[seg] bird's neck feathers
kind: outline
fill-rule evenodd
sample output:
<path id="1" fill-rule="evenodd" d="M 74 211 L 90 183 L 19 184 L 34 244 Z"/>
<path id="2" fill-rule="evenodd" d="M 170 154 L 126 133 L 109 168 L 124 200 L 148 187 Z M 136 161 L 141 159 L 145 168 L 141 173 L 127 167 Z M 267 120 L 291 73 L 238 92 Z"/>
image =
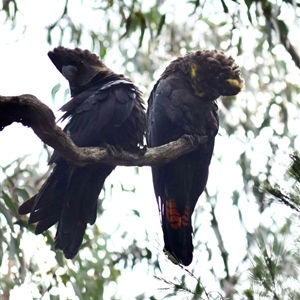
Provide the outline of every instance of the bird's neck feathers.
<path id="1" fill-rule="evenodd" d="M 124 75 L 115 73 L 111 70 L 107 68 L 105 71 L 101 71 L 96 75 L 92 78 L 92 80 L 85 85 L 83 86 L 77 86 L 73 87 L 70 85 L 71 96 L 74 97 L 87 90 L 96 86 L 101 86 L 111 81 L 118 80 L 122 79 L 127 81 L 130 82 L 132 81 L 124 76 Z"/>

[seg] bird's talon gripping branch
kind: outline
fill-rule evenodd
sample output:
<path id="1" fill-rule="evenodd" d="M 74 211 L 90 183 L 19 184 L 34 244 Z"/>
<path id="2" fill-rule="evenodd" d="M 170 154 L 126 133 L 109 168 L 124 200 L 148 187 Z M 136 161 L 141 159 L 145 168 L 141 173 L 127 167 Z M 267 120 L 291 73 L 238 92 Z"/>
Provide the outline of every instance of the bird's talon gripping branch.
<path id="1" fill-rule="evenodd" d="M 113 147 L 115 148 L 114 149 L 120 153 L 123 154 L 124 153 L 124 149 L 121 147 L 117 145 Z"/>
<path id="2" fill-rule="evenodd" d="M 181 138 L 182 138 L 186 140 L 190 143 L 193 144 L 193 135 L 188 134 L 184 134 Z"/>
<path id="3" fill-rule="evenodd" d="M 193 146 L 198 145 L 200 149 L 201 145 L 203 148 L 203 143 L 204 145 L 207 140 L 207 136 L 202 136 L 198 134 L 184 134 L 181 138 L 185 139 L 186 140 Z"/>
<path id="4" fill-rule="evenodd" d="M 117 148 L 107 143 L 103 143 L 100 145 L 106 149 L 110 156 L 114 156 L 115 152 L 116 152 Z"/>
<path id="5" fill-rule="evenodd" d="M 206 147 L 206 143 L 208 139 L 208 136 L 206 135 L 200 136 L 199 134 L 195 134 L 194 136 L 193 134 L 194 142 L 194 143 L 198 145 L 200 149 L 201 148 Z"/>
<path id="6" fill-rule="evenodd" d="M 139 149 L 139 152 L 140 156 L 146 155 L 145 154 L 147 151 L 148 147 L 146 145 L 142 147 Z"/>

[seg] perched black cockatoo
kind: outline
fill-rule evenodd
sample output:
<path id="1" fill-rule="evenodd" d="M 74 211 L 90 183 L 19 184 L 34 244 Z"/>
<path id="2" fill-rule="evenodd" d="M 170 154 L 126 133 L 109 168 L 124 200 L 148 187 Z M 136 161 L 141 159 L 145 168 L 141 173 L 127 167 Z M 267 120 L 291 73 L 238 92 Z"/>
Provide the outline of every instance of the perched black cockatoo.
<path id="1" fill-rule="evenodd" d="M 207 142 L 195 151 L 181 156 L 177 159 L 165 165 L 152 168 L 153 181 L 155 193 L 161 215 L 165 246 L 164 250 L 173 262 L 182 264 L 187 266 L 191 263 L 193 256 L 192 230 L 191 217 L 198 199 L 206 186 L 208 175 L 208 170 L 213 151 L 215 137 L 218 131 L 219 124 L 218 117 L 218 108 L 215 101 L 220 95 L 227 96 L 236 95 L 244 85 L 244 81 L 240 76 L 240 70 L 231 57 L 227 57 L 223 52 L 206 50 L 189 53 L 172 61 L 163 73 L 151 92 L 148 102 L 148 123 L 147 142 L 149 147 L 156 147 L 178 139 L 185 134 L 195 134 L 208 137 Z"/>
<path id="2" fill-rule="evenodd" d="M 94 54 L 87 50 L 82 50 L 77 48 L 73 50 L 62 47 L 58 47 L 48 53 L 49 58 L 56 67 L 69 82 L 72 99 L 60 109 L 65 112 L 61 119 L 71 118 L 64 129 L 76 145 L 82 147 L 99 146 L 106 144 L 117 146 L 127 151 L 135 152 L 143 143 L 143 139 L 146 129 L 146 114 L 140 90 L 129 79 L 112 71 Z M 103 164 L 91 164 L 84 167 L 75 167 L 70 164 L 55 150 L 49 162 L 56 165 L 51 174 L 38 193 L 19 207 L 19 214 L 30 213 L 29 223 L 37 223 L 36 233 L 39 234 L 58 222 L 58 226 L 55 241 L 55 248 L 63 250 L 65 258 L 73 258 L 77 253 L 82 242 L 87 223 L 91 224 L 95 223 L 97 212 L 97 200 L 106 178 L 115 167 Z"/>

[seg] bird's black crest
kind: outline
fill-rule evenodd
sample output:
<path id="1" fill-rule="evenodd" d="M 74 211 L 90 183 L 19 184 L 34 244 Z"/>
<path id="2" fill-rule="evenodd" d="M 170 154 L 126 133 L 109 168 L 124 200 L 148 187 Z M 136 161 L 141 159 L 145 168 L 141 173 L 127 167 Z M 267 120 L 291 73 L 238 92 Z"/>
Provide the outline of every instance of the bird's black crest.
<path id="1" fill-rule="evenodd" d="M 82 62 L 86 62 L 88 64 L 92 66 L 98 66 L 100 67 L 104 65 L 103 63 L 97 55 L 93 53 L 88 50 L 83 50 L 79 48 L 71 49 L 60 46 L 59 46 L 48 52 L 48 55 L 51 60 L 60 72 L 63 65 L 70 64 L 70 65 L 79 64 Z"/>

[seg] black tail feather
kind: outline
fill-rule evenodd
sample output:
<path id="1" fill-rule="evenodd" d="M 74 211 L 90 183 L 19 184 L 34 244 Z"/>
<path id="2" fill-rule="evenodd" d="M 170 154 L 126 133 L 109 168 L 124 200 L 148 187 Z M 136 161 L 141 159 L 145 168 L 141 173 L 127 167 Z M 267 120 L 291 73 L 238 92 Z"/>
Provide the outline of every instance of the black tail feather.
<path id="1" fill-rule="evenodd" d="M 184 228 L 181 230 L 163 227 L 165 245 L 164 250 L 168 252 L 180 263 L 186 266 L 190 265 L 192 261 L 193 257 L 193 249 L 194 249 L 192 241 L 192 227 Z"/>
<path id="2" fill-rule="evenodd" d="M 188 266 L 191 262 L 193 258 L 193 248 L 192 237 L 193 229 L 191 225 L 191 213 L 189 204 L 186 204 L 184 211 L 179 211 L 177 203 L 189 203 L 189 201 L 180 201 L 177 199 L 170 199 L 168 200 L 163 200 L 164 204 L 162 208 L 162 225 L 164 236 L 164 240 L 165 244 L 164 251 L 170 254 L 169 257 L 173 257 L 172 261 Z"/>
<path id="3" fill-rule="evenodd" d="M 38 234 L 39 234 L 45 231 L 58 222 L 60 218 L 60 211 L 58 211 L 57 214 L 55 214 L 49 217 L 38 222 L 35 229 L 35 233 Z"/>
<path id="4" fill-rule="evenodd" d="M 61 215 L 56 235 L 55 244 L 56 249 L 62 250 L 67 258 L 73 258 L 78 252 L 83 239 L 87 223 L 92 224 L 95 222 L 97 213 L 97 200 L 103 186 L 105 180 L 113 169 L 113 167 L 104 165 L 98 165 L 94 166 L 89 166 L 82 168 L 74 168 L 71 173 L 71 177 L 68 184 Z"/>
<path id="5" fill-rule="evenodd" d="M 91 224 L 95 222 L 97 214 L 97 201 L 105 180 L 114 168 L 106 165 L 90 165 L 86 167 L 77 168 L 70 166 L 66 161 L 61 161 L 56 165 L 48 179 L 44 184 L 38 194 L 29 199 L 19 207 L 19 214 L 26 214 L 30 212 L 29 223 L 37 223 L 35 233 L 40 234 L 58 222 L 58 226 L 55 241 L 55 248 L 62 250 L 67 258 L 73 258 L 79 250 L 88 223 Z"/>
<path id="6" fill-rule="evenodd" d="M 18 213 L 21 215 L 25 215 L 31 212 L 34 205 L 35 201 L 37 195 L 35 195 L 26 201 L 21 205 L 20 206 L 18 210 Z"/>
<path id="7" fill-rule="evenodd" d="M 58 203 L 54 201 L 51 201 L 48 206 L 41 208 L 35 211 L 31 214 L 29 218 L 28 223 L 31 224 L 43 221 L 51 216 L 56 215 L 60 215 L 62 208 L 62 203 Z"/>

